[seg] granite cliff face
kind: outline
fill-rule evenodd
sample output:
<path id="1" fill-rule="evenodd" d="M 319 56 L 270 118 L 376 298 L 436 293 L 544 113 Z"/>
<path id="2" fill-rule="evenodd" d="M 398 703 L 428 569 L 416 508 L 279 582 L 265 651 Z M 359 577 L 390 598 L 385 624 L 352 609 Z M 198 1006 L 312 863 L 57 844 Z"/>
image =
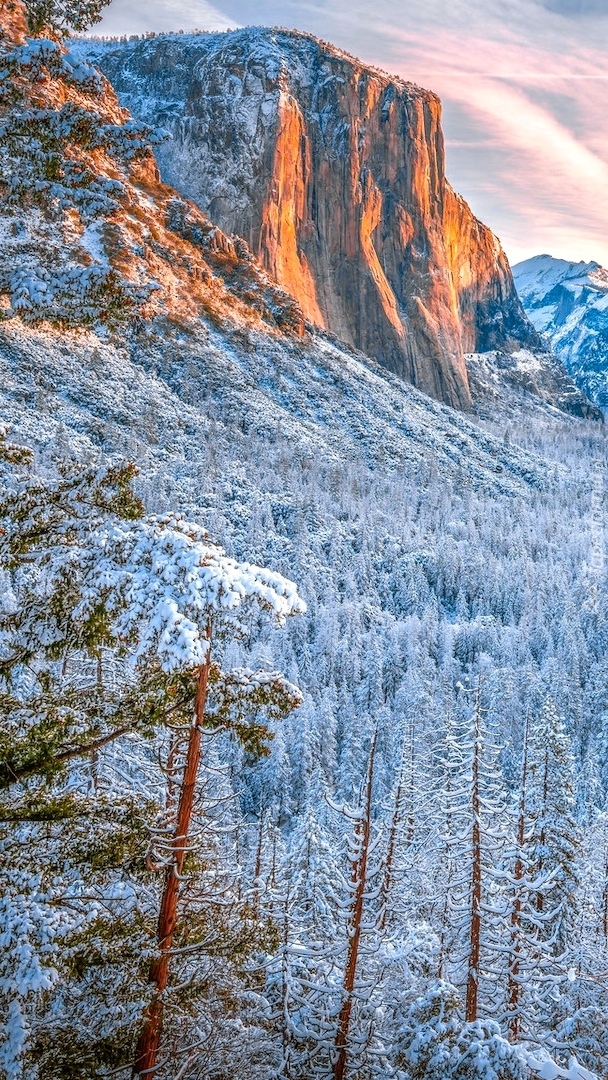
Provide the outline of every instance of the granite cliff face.
<path id="1" fill-rule="evenodd" d="M 197 203 L 222 230 L 242 236 L 278 283 L 297 297 L 308 319 L 352 344 L 431 395 L 463 409 L 472 404 L 464 353 L 541 345 L 517 298 L 507 259 L 496 238 L 446 182 L 440 102 L 434 94 L 370 68 L 332 47 L 301 33 L 252 29 L 217 35 L 174 35 L 121 43 L 98 43 L 88 47 L 124 102 L 137 117 L 169 129 L 174 141 L 159 148 L 158 159 L 164 179 Z"/>

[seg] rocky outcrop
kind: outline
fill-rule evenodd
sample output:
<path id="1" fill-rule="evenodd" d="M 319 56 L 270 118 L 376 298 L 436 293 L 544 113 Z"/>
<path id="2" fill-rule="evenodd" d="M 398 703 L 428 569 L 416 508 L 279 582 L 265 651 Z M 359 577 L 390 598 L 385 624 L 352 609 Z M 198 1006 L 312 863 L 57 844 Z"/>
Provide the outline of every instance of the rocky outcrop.
<path id="1" fill-rule="evenodd" d="M 570 377 L 558 357 L 549 352 L 544 354 L 523 349 L 510 353 L 495 351 L 467 356 L 467 368 L 476 411 L 482 418 L 491 418 L 500 415 L 502 419 L 514 416 L 533 401 L 582 419 L 602 422 L 603 415 L 586 394 Z"/>
<path id="2" fill-rule="evenodd" d="M 270 331 L 300 336 L 305 332 L 305 319 L 296 301 L 269 277 L 241 239 L 225 236 L 198 208 L 161 182 L 151 147 L 165 136 L 142 122 L 136 121 L 121 107 L 109 82 L 94 68 L 56 40 L 45 36 L 27 37 L 24 0 L 8 0 L 0 25 L 0 235 L 3 257 L 0 261 L 0 320 L 16 316 L 29 323 L 50 322 L 60 326 L 115 328 L 158 317 L 180 323 L 197 323 L 202 317 L 217 322 L 236 316 L 249 325 L 263 324 Z"/>
<path id="3" fill-rule="evenodd" d="M 299 300 L 308 319 L 342 337 L 436 398 L 465 409 L 472 403 L 464 353 L 538 346 L 538 340 L 519 303 L 507 260 L 496 237 L 479 221 L 446 181 L 440 102 L 434 94 L 370 68 L 334 48 L 301 33 L 251 29 L 218 35 L 173 35 L 138 41 L 93 46 L 96 59 L 134 115 L 170 129 L 174 141 L 158 151 L 163 178 L 196 202 L 223 230 L 243 236 L 269 273 Z"/>

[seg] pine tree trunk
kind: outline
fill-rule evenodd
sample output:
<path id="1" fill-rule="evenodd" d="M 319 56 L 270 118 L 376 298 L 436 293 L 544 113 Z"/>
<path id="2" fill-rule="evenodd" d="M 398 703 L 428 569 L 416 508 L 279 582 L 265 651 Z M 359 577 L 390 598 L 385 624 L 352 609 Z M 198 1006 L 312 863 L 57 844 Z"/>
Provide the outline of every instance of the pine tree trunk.
<path id="1" fill-rule="evenodd" d="M 546 819 L 549 788 L 549 755 L 545 752 L 544 765 L 542 805 L 542 819 L 543 823 L 539 838 L 540 851 L 544 850 L 546 841 L 546 831 L 544 823 Z M 537 901 L 536 905 L 538 912 L 542 912 L 544 908 L 544 894 L 540 890 L 537 895 Z M 539 877 L 544 865 L 544 861 L 541 855 L 538 866 Z"/>
<path id="2" fill-rule="evenodd" d="M 511 960 L 508 981 L 508 1010 L 510 1018 L 509 1030 L 512 1040 L 516 1041 L 519 1036 L 520 1024 L 519 1006 L 520 990 L 519 976 L 521 964 L 521 940 L 520 927 L 522 902 L 520 884 L 524 875 L 523 850 L 525 839 L 525 818 L 527 791 L 529 726 L 529 715 L 526 715 L 521 785 L 518 811 L 517 852 L 514 870 L 516 889 L 511 919 Z"/>
<path id="3" fill-rule="evenodd" d="M 471 916 L 469 942 L 469 953 L 465 1018 L 467 1022 L 475 1022 L 478 1014 L 478 991 L 481 941 L 481 903 L 482 881 L 480 808 L 480 692 L 478 691 L 475 715 L 475 736 L 472 771 L 471 808 L 473 822 L 472 831 Z"/>
<path id="4" fill-rule="evenodd" d="M 285 900 L 283 926 L 283 950 L 281 970 L 282 980 L 281 994 L 282 1014 L 282 1026 L 283 1060 L 280 1072 L 282 1077 L 286 1080 L 291 1080 L 292 1074 L 291 1064 L 292 1056 L 292 1041 L 289 1022 L 289 991 L 288 968 L 289 928 L 289 885 Z"/>
<path id="5" fill-rule="evenodd" d="M 397 789 L 389 836 L 381 896 L 381 914 L 379 928 L 384 931 L 386 925 L 389 895 L 391 890 L 398 828 L 400 821 L 400 813 L 403 785 L 403 764 L 402 767 Z"/>
<path id="6" fill-rule="evenodd" d="M 452 787 L 450 769 L 445 765 L 444 770 L 445 820 L 444 825 L 446 842 L 444 848 L 444 857 L 447 875 L 443 898 L 440 935 L 439 959 L 437 971 L 437 978 L 442 980 L 446 977 L 445 972 L 447 964 L 447 953 L 446 942 L 449 923 L 449 903 L 452 880 L 449 845 L 449 838 L 452 833 L 452 820 L 451 807 Z M 451 712 L 447 713 L 445 720 L 445 731 L 446 749 L 448 746 L 448 736 L 452 719 Z"/>
<path id="7" fill-rule="evenodd" d="M 363 909 L 367 878 L 367 867 L 370 841 L 373 773 L 376 744 L 375 736 L 370 753 L 367 776 L 365 806 L 363 820 L 359 826 L 360 844 L 360 853 L 354 865 L 352 879 L 354 889 L 349 926 L 349 943 L 343 983 L 343 1001 L 338 1020 L 338 1028 L 335 1046 L 336 1056 L 333 1071 L 333 1080 L 343 1080 L 347 1064 L 347 1047 L 353 1003 L 353 994 L 356 978 L 358 957 L 362 928 Z"/>
<path id="8" fill-rule="evenodd" d="M 263 833 L 264 815 L 264 811 L 260 809 L 260 815 L 254 874 L 253 905 L 254 909 L 254 918 L 259 918 L 260 910 L 260 880 L 262 868 Z"/>
<path id="9" fill-rule="evenodd" d="M 157 927 L 158 957 L 152 962 L 148 980 L 154 987 L 154 994 L 147 1011 L 137 1045 L 135 1060 L 132 1072 L 132 1077 L 153 1077 L 157 1067 L 157 1058 L 162 1034 L 163 1008 L 162 996 L 168 984 L 171 951 L 177 921 L 180 881 L 188 846 L 188 839 L 194 804 L 196 785 L 201 756 L 201 736 L 206 704 L 211 656 L 199 670 L 197 686 L 195 719 L 190 731 L 184 771 L 179 790 L 179 800 L 176 825 L 173 842 L 173 861 L 166 874 Z"/>

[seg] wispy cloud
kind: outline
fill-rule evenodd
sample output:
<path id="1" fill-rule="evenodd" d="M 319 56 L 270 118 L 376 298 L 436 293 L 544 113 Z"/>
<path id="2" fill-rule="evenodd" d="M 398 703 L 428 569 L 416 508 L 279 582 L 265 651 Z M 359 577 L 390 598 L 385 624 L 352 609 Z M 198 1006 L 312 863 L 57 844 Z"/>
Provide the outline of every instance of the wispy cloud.
<path id="1" fill-rule="evenodd" d="M 151 0 L 144 6 L 136 0 L 113 0 L 105 25 L 130 18 L 141 23 L 135 29 L 217 28 L 233 23 L 297 26 L 331 40 L 368 61 L 436 91 L 443 99 L 449 175 L 455 187 L 467 197 L 476 213 L 498 233 L 514 261 L 545 250 L 565 258 L 595 258 L 608 264 L 608 71 L 604 52 L 608 34 L 608 0 L 444 0 L 345 0 L 217 0 L 218 8 L 199 0 Z M 132 28 L 105 32 L 136 32 Z"/>
<path id="2" fill-rule="evenodd" d="M 145 4 L 137 0 L 113 0 L 102 21 L 95 29 L 96 33 L 111 35 L 139 34 L 151 31 L 193 30 L 197 29 L 215 31 L 235 28 L 237 23 L 205 0 L 150 0 Z"/>

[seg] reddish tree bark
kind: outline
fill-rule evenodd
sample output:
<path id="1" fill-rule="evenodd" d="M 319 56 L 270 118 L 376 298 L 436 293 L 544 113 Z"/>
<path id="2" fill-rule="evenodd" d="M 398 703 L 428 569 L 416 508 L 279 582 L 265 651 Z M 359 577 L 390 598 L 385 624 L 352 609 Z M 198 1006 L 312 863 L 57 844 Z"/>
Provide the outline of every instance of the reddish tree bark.
<path id="1" fill-rule="evenodd" d="M 353 1003 L 353 994 L 356 978 L 358 955 L 362 929 L 362 919 L 367 876 L 367 869 L 370 839 L 373 775 L 376 741 L 375 737 L 370 752 L 368 768 L 363 819 L 358 826 L 360 841 L 360 853 L 354 864 L 352 878 L 354 889 L 349 926 L 349 943 L 343 983 L 343 1003 L 339 1014 L 337 1035 L 335 1044 L 336 1056 L 333 1072 L 333 1080 L 343 1080 L 347 1063 L 347 1047 Z"/>
<path id="2" fill-rule="evenodd" d="M 195 714 L 189 737 L 184 771 L 179 791 L 177 818 L 173 841 L 173 860 L 166 872 L 157 928 L 158 956 L 151 964 L 149 980 L 155 987 L 152 1000 L 147 1010 L 138 1041 L 132 1073 L 132 1077 L 153 1077 L 157 1067 L 157 1058 L 162 1034 L 163 1008 L 162 996 L 168 984 L 171 951 L 177 922 L 180 885 L 180 880 L 188 848 L 188 840 L 194 804 L 196 786 L 201 757 L 201 738 L 206 706 L 210 665 L 210 653 L 206 662 L 200 667 L 198 675 Z"/>

